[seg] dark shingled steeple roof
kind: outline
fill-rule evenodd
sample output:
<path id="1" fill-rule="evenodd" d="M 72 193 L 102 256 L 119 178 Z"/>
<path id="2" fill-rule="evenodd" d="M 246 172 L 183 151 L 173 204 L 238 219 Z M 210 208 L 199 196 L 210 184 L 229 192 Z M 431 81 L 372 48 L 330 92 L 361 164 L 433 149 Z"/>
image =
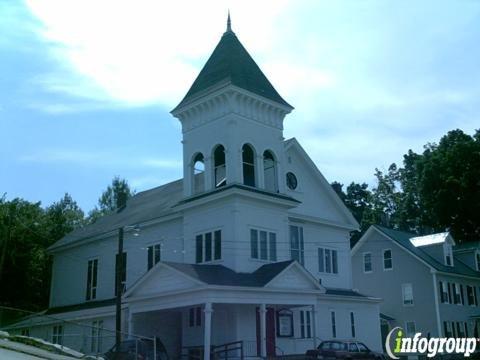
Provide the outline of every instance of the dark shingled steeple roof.
<path id="1" fill-rule="evenodd" d="M 236 86 L 274 101 L 288 107 L 292 107 L 281 97 L 243 46 L 229 26 L 231 22 L 228 22 L 227 29 L 205 65 L 184 98 L 177 107 L 178 108 L 186 103 L 196 95 L 216 84 L 222 82 L 228 82 Z"/>

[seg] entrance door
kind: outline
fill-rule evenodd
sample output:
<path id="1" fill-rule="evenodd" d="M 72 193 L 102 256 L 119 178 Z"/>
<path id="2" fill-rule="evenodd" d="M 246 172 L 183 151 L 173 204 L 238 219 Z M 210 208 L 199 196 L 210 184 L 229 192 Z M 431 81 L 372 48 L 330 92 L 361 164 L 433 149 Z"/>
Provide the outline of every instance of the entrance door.
<path id="1" fill-rule="evenodd" d="M 266 319 L 266 356 L 276 356 L 275 350 L 276 346 L 275 339 L 276 341 L 275 326 L 275 312 L 274 308 L 267 308 Z M 261 356 L 261 347 L 260 324 L 260 316 L 259 309 L 257 306 L 256 311 L 256 328 L 257 350 L 257 356 Z"/>

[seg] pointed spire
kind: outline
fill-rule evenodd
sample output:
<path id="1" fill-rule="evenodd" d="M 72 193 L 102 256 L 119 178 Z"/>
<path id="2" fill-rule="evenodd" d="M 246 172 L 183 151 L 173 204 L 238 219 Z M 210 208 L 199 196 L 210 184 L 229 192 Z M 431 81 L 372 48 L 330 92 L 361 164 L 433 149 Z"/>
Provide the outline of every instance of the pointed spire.
<path id="1" fill-rule="evenodd" d="M 231 25 L 230 12 L 228 9 L 227 25 L 226 33 L 227 32 L 232 32 Z"/>

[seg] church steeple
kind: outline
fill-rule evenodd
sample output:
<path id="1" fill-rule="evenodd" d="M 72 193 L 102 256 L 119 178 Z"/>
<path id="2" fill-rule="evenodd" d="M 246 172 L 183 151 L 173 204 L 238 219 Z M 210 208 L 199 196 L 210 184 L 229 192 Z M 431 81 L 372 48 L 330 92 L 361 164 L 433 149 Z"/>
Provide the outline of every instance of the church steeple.
<path id="1" fill-rule="evenodd" d="M 282 98 L 238 39 L 234 32 L 232 31 L 230 13 L 228 13 L 226 30 L 213 52 L 187 93 L 180 103 L 173 111 L 175 111 L 194 99 L 200 94 L 204 93 L 220 83 L 229 83 L 240 88 L 261 96 L 293 110 L 293 107 Z"/>
<path id="2" fill-rule="evenodd" d="M 183 165 L 184 171 L 183 190 L 186 197 L 237 184 L 260 189 L 277 194 L 285 192 L 285 186 L 283 166 L 284 160 L 283 119 L 294 108 L 281 97 L 241 43 L 232 30 L 230 14 L 228 12 L 226 29 L 213 52 L 179 105 L 170 112 L 182 123 Z"/>
<path id="3" fill-rule="evenodd" d="M 228 9 L 227 25 L 226 32 L 232 32 L 231 25 L 230 11 Z"/>

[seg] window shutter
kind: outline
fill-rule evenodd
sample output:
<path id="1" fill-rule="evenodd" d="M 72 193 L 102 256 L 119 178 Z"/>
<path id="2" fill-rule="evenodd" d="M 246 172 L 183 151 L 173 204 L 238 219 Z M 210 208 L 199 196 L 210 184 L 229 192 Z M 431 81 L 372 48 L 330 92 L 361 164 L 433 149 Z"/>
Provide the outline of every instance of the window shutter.
<path id="1" fill-rule="evenodd" d="M 448 283 L 448 301 L 449 303 L 453 303 L 452 300 L 452 294 L 451 283 Z"/>
<path id="2" fill-rule="evenodd" d="M 444 300 L 443 285 L 442 281 L 439 281 L 439 288 L 441 303 L 442 303 L 446 302 Z"/>
<path id="3" fill-rule="evenodd" d="M 202 251 L 203 253 L 202 235 L 197 235 L 196 238 L 196 263 L 200 263 L 203 262 L 203 256 Z"/>
<path id="4" fill-rule="evenodd" d="M 460 290 L 461 300 L 461 304 L 463 305 L 465 304 L 464 299 L 463 285 L 460 285 Z"/>
<path id="5" fill-rule="evenodd" d="M 152 257 L 153 259 L 153 246 L 149 246 L 148 249 L 148 255 L 147 253 L 148 258 L 147 263 L 148 261 L 147 267 L 149 271 L 153 266 Z"/>
<path id="6" fill-rule="evenodd" d="M 214 232 L 214 259 L 217 260 L 221 259 L 221 232 L 222 231 L 218 230 Z"/>
<path id="7" fill-rule="evenodd" d="M 318 248 L 318 254 L 319 268 L 319 272 L 323 273 L 324 271 L 325 273 L 324 260 L 324 252 L 323 248 Z"/>

